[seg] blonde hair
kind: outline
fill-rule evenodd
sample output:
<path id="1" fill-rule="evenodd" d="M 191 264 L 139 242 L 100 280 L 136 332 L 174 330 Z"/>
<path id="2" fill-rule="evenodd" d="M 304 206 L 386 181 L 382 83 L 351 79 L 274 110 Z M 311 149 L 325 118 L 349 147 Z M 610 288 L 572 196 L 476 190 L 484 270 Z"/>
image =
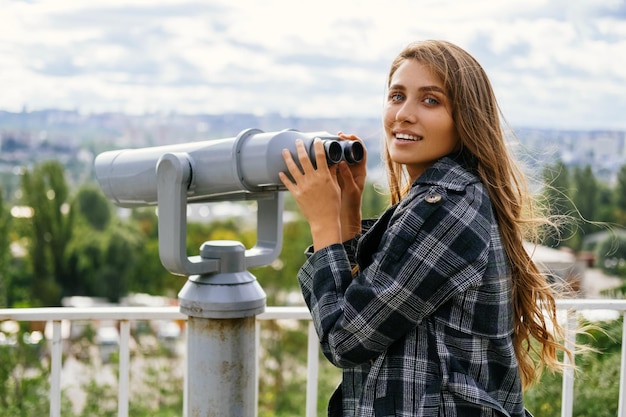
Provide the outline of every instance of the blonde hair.
<path id="1" fill-rule="evenodd" d="M 409 44 L 392 63 L 388 77 L 388 87 L 396 70 L 405 60 L 413 59 L 429 67 L 442 82 L 451 106 L 451 111 L 463 152 L 475 162 L 476 169 L 490 196 L 505 250 L 510 262 L 512 277 L 512 299 L 514 315 L 514 346 L 524 387 L 528 387 L 539 375 L 545 367 L 554 370 L 560 370 L 566 365 L 558 359 L 558 352 L 565 352 L 572 360 L 571 353 L 562 343 L 563 331 L 557 320 L 555 300 L 553 290 L 545 276 L 540 272 L 523 245 L 524 240 L 538 242 L 541 228 L 550 222 L 545 218 L 537 217 L 538 208 L 527 188 L 526 177 L 508 152 L 500 119 L 501 113 L 488 77 L 482 67 L 469 53 L 449 42 L 432 40 Z M 411 185 L 402 166 L 390 160 L 388 149 L 384 146 L 383 159 L 386 166 L 392 205 L 398 202 L 408 191 Z M 539 341 L 539 347 L 533 340 Z"/>

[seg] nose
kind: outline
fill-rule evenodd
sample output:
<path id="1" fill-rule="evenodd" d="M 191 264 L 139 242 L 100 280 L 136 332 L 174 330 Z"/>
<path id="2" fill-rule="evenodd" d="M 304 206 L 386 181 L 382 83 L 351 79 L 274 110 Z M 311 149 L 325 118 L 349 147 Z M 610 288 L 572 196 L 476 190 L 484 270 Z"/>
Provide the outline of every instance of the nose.
<path id="1" fill-rule="evenodd" d="M 398 122 L 403 122 L 414 123 L 416 120 L 416 114 L 410 103 L 408 101 L 404 103 L 398 108 L 396 113 L 395 120 Z"/>

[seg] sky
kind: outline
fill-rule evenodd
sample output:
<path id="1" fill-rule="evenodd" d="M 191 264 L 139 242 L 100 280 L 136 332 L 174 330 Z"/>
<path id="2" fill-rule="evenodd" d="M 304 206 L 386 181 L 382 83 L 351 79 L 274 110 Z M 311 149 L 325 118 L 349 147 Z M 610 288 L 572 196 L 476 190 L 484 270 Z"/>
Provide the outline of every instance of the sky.
<path id="1" fill-rule="evenodd" d="M 565 129 L 626 129 L 626 0 L 317 0 L 313 1 L 273 0 L 0 0 L 0 110 L 13 111 L 51 109 L 77 110 L 82 113 L 121 112 L 131 114 L 157 113 L 202 114 L 240 113 L 269 114 L 302 117 L 380 117 L 384 100 L 386 77 L 391 61 L 408 42 L 426 39 L 443 39 L 456 43 L 478 59 L 488 73 L 506 120 L 513 126 Z"/>

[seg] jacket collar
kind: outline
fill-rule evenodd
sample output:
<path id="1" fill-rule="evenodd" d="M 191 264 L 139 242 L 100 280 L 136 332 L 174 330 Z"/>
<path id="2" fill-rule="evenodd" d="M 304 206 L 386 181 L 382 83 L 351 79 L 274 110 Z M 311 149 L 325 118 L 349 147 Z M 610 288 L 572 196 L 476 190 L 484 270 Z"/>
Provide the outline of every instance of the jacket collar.
<path id="1" fill-rule="evenodd" d="M 474 164 L 470 164 L 461 154 L 452 154 L 444 157 L 440 159 L 415 180 L 412 186 L 419 185 L 438 185 L 448 189 L 459 191 L 463 190 L 467 185 L 481 181 L 475 170 L 470 167 Z"/>

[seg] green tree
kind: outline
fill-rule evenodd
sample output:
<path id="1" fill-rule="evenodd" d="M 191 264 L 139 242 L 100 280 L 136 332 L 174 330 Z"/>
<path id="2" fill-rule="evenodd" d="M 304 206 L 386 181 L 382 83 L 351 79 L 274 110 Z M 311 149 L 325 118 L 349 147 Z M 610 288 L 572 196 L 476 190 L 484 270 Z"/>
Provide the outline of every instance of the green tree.
<path id="1" fill-rule="evenodd" d="M 143 240 L 134 232 L 133 228 L 126 227 L 122 224 L 118 224 L 106 235 L 106 247 L 103 254 L 103 264 L 100 270 L 95 274 L 95 278 L 99 284 L 104 284 L 102 290 L 101 294 L 116 303 L 123 296 L 127 294 L 130 288 L 130 279 L 135 270 L 135 261 L 138 256 L 138 252 L 142 246 Z"/>
<path id="2" fill-rule="evenodd" d="M 608 274 L 626 278 L 626 233 L 623 228 L 622 230 L 615 230 L 615 235 L 610 234 L 605 240 L 599 243 L 596 251 L 598 259 L 598 263 L 601 269 Z M 613 289 L 605 290 L 605 294 L 614 297 L 623 298 L 626 293 L 626 282 L 619 287 Z"/>
<path id="3" fill-rule="evenodd" d="M 139 258 L 144 246 L 144 240 L 139 230 L 138 223 L 132 220 L 122 220 L 115 216 L 111 205 L 100 190 L 91 185 L 81 186 L 72 202 L 72 211 L 74 215 L 74 232 L 66 250 L 67 272 L 61 282 L 64 296 L 77 295 L 105 297 L 114 302 L 128 293 L 137 266 L 136 262 Z"/>
<path id="4" fill-rule="evenodd" d="M 573 182 L 572 199 L 575 206 L 583 219 L 588 221 L 597 219 L 597 214 L 599 190 L 598 184 L 590 165 L 583 167 L 575 167 L 573 177 Z M 581 225 L 583 232 L 587 233 L 593 230 L 594 226 L 584 221 Z"/>
<path id="5" fill-rule="evenodd" d="M 115 388 L 112 384 L 100 381 L 95 377 L 90 379 L 84 386 L 83 388 L 86 394 L 85 405 L 78 416 L 81 417 L 115 417 L 117 414 L 117 392 Z"/>
<path id="6" fill-rule="evenodd" d="M 576 367 L 574 394 L 573 415 L 579 417 L 611 417 L 616 415 L 618 402 L 620 364 L 620 357 L 621 347 L 619 341 L 621 337 L 622 319 L 605 322 L 584 323 L 579 324 L 590 329 L 584 334 L 580 334 L 577 338 L 577 343 L 591 348 L 589 351 L 576 355 L 575 361 Z M 561 401 L 562 377 L 560 373 L 545 372 L 541 377 L 525 394 L 524 399 L 526 407 L 534 416 L 551 417 L 557 417 L 561 415 Z"/>
<path id="7" fill-rule="evenodd" d="M 133 228 L 117 222 L 108 229 L 102 232 L 79 233 L 73 240 L 68 252 L 68 262 L 72 268 L 72 278 L 73 286 L 67 288 L 66 295 L 82 295 L 94 297 L 105 297 L 114 302 L 118 301 L 121 297 L 127 294 L 136 269 L 135 261 L 138 257 L 143 242 L 138 233 L 133 233 Z M 66 280 L 66 284 L 70 284 L 70 280 Z"/>
<path id="8" fill-rule="evenodd" d="M 615 192 L 610 186 L 602 182 L 598 182 L 598 206 L 596 210 L 596 216 L 594 220 L 608 224 L 608 223 L 615 224 L 616 218 Z"/>
<path id="9" fill-rule="evenodd" d="M 111 215 L 110 205 L 102 193 L 93 186 L 87 185 L 79 188 L 72 202 L 71 209 L 74 214 L 74 232 L 66 250 L 67 273 L 61 279 L 63 296 L 81 295 L 86 296 L 101 296 L 105 291 L 94 288 L 95 275 L 100 271 L 104 264 L 103 255 L 108 241 L 104 232 L 110 223 Z"/>
<path id="10" fill-rule="evenodd" d="M 133 210 L 128 222 L 135 228 L 137 235 L 143 242 L 135 260 L 135 267 L 130 274 L 129 279 L 129 289 L 131 292 L 146 293 L 154 295 L 164 295 L 175 296 L 184 283 L 184 279 L 180 277 L 176 277 L 169 273 L 163 266 L 160 260 L 158 242 L 158 220 L 154 208 L 142 208 Z"/>
<path id="11" fill-rule="evenodd" d="M 80 187 L 74 199 L 74 207 L 92 228 L 99 231 L 103 231 L 108 227 L 113 216 L 112 213 L 111 205 L 100 189 L 90 184 Z"/>
<path id="12" fill-rule="evenodd" d="M 86 225 L 84 221 L 78 221 L 75 235 L 68 247 L 67 256 L 69 268 L 68 277 L 64 280 L 65 288 L 65 295 L 79 295 L 99 297 L 105 297 L 114 302 L 128 293 L 137 266 L 135 262 L 140 256 L 144 241 L 135 225 L 122 222 L 117 218 L 104 230 L 100 231 L 92 229 Z"/>
<path id="13" fill-rule="evenodd" d="M 0 188 L 0 308 L 7 307 L 9 306 L 8 301 L 9 301 L 8 292 L 11 284 L 10 281 L 9 269 L 11 258 L 10 238 L 11 222 L 11 215 L 5 207 L 2 190 Z"/>
<path id="14" fill-rule="evenodd" d="M 260 364 L 271 364 L 271 366 L 263 366 L 259 373 L 259 417 L 280 416 L 289 416 L 304 415 L 304 408 L 306 396 L 306 370 L 304 366 L 302 352 L 306 352 L 306 345 L 307 325 L 302 322 L 298 323 L 297 328 L 289 329 L 282 326 L 280 322 L 272 320 L 263 321 L 261 328 L 264 338 Z"/>
<path id="15" fill-rule="evenodd" d="M 573 172 L 573 178 L 571 192 L 572 198 L 572 202 L 576 209 L 576 218 L 580 220 L 576 229 L 574 238 L 569 246 L 576 250 L 580 250 L 585 236 L 600 230 L 597 221 L 598 217 L 600 188 L 590 165 L 584 167 L 576 166 Z"/>
<path id="16" fill-rule="evenodd" d="M 617 175 L 617 181 L 615 189 L 616 218 L 616 222 L 622 226 L 626 228 L 626 165 L 623 165 Z"/>
<path id="17" fill-rule="evenodd" d="M 0 417 L 24 417 L 48 415 L 49 409 L 49 393 L 48 370 L 40 358 L 45 348 L 45 341 L 35 344 L 29 344 L 25 342 L 26 338 L 30 333 L 24 329 L 23 324 L 17 332 L 8 334 L 0 333 L 0 337 L 10 342 L 0 344 L 0 394 Z M 69 401 L 66 395 L 62 395 L 62 415 L 68 415 L 71 411 Z"/>
<path id="18" fill-rule="evenodd" d="M 143 369 L 143 381 L 140 382 L 146 385 L 145 394 L 136 396 L 129 404 L 129 414 L 133 416 L 166 417 L 182 415 L 183 405 L 183 389 L 184 383 L 183 378 L 178 376 L 174 369 L 175 363 L 167 361 L 160 364 L 156 363 Z"/>
<path id="19" fill-rule="evenodd" d="M 48 161 L 34 167 L 32 171 L 26 170 L 22 176 L 21 191 L 23 203 L 32 208 L 33 213 L 28 230 L 29 244 L 29 258 L 32 266 L 33 278 L 31 290 L 32 299 L 37 303 L 44 306 L 59 305 L 62 292 L 62 281 L 67 272 L 66 250 L 72 236 L 73 226 L 73 216 L 69 206 L 69 189 L 64 176 L 64 169 L 58 161 Z"/>

